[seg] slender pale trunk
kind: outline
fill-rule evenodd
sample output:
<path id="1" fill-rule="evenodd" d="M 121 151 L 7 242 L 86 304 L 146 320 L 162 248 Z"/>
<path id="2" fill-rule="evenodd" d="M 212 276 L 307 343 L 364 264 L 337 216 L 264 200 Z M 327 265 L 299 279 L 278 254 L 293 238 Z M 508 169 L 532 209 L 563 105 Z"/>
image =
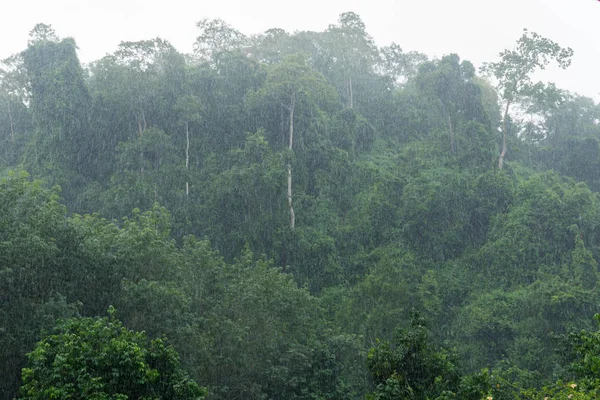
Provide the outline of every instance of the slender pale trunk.
<path id="1" fill-rule="evenodd" d="M 189 150 L 190 146 L 189 129 L 189 123 L 187 120 L 185 124 L 186 136 L 186 154 L 185 152 L 186 158 L 185 164 L 187 173 L 189 170 Z M 186 178 L 186 196 L 190 195 L 189 194 L 189 183 Z"/>
<path id="2" fill-rule="evenodd" d="M 282 106 L 280 109 L 280 118 L 281 124 L 280 131 L 282 135 L 283 139 L 285 137 L 286 125 L 286 117 L 284 112 L 284 108 L 288 109 L 286 108 L 288 107 L 282 104 Z"/>
<path id="3" fill-rule="evenodd" d="M 501 171 L 503 168 L 503 164 L 505 156 L 507 152 L 507 120 L 510 103 L 511 102 L 507 102 L 503 118 L 503 143 L 502 148 L 499 159 L 498 167 Z"/>
<path id="4" fill-rule="evenodd" d="M 147 128 L 147 124 L 144 111 L 143 108 L 138 115 L 137 117 L 138 127 L 138 132 L 140 137 L 144 136 L 143 135 L 143 133 Z"/>
<path id="5" fill-rule="evenodd" d="M 291 229 L 295 229 L 295 215 L 293 207 L 292 198 L 292 168 L 291 161 L 288 161 L 288 180 L 287 193 L 288 203 L 290 214 L 290 225 Z M 291 97 L 291 101 L 289 109 L 289 146 L 290 154 L 293 150 L 293 144 L 294 122 L 295 92 Z"/>
<path id="6" fill-rule="evenodd" d="M 143 109 L 142 109 L 140 113 L 139 115 L 138 113 L 138 130 L 140 142 L 140 154 L 141 172 L 142 178 L 144 175 L 144 168 L 143 164 L 144 160 L 143 151 L 143 145 L 142 140 L 143 134 L 146 129 L 146 122 L 145 115 Z"/>
<path id="7" fill-rule="evenodd" d="M 288 163 L 288 191 L 287 195 L 288 199 L 288 203 L 290 214 L 290 225 L 291 229 L 295 229 L 295 214 L 292 203 L 292 174 L 291 163 Z"/>
<path id="8" fill-rule="evenodd" d="M 7 102 L 8 110 L 9 121 L 11 137 L 11 141 L 14 145 L 15 140 L 14 127 L 14 123 L 13 121 L 11 108 L 10 104 L 10 100 L 9 98 Z"/>
<path id="9" fill-rule="evenodd" d="M 353 93 L 352 80 L 350 75 L 348 75 L 348 79 L 349 95 L 349 108 L 353 109 Z"/>
<path id="10" fill-rule="evenodd" d="M 447 119 L 448 119 L 449 134 L 450 146 L 451 153 L 454 154 L 455 152 L 455 144 L 453 128 L 452 124 L 452 120 L 450 114 L 449 114 Z"/>

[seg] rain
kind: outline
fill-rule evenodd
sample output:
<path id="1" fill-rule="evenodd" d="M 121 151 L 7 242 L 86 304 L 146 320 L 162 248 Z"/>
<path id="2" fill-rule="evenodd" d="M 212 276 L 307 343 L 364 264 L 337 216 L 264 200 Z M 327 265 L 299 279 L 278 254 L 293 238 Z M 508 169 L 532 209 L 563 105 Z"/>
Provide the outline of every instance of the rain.
<path id="1" fill-rule="evenodd" d="M 151 6 L 139 13 L 149 18 L 124 29 L 123 15 L 98 5 L 69 9 L 68 15 L 114 16 L 115 30 L 107 23 L 105 40 L 90 40 L 94 24 L 68 23 L 46 4 L 33 12 L 37 22 L 14 19 L 14 32 L 0 53 L 0 400 L 26 399 L 385 400 L 494 400 L 597 399 L 600 393 L 600 166 L 600 90 L 589 66 L 599 55 L 585 34 L 599 30 L 588 24 L 591 12 L 600 17 L 600 4 L 560 5 L 554 0 L 541 9 L 529 4 L 504 27 L 490 20 L 488 30 L 465 29 L 474 18 L 490 18 L 470 0 L 439 4 L 438 13 L 407 2 L 330 2 L 312 20 L 302 4 L 289 5 L 298 14 L 267 12 L 268 2 L 220 5 L 175 13 L 179 0 L 164 11 L 165 27 L 148 23 L 161 15 Z M 563 25 L 549 28 L 558 16 L 571 21 L 581 11 L 580 36 Z M 506 19 L 516 2 L 490 6 Z M 388 14 L 407 19 L 401 27 L 393 27 L 383 15 Z M 124 14 L 136 6 L 124 4 Z"/>

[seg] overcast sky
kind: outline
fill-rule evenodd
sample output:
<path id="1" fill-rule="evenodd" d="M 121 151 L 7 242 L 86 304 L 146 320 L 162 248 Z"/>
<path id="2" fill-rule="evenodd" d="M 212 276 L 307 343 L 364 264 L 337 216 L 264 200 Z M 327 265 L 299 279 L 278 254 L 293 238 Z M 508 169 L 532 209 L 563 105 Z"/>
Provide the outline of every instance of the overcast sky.
<path id="1" fill-rule="evenodd" d="M 294 1 L 258 0 L 28 0 L 12 1 L 4 0 L 0 30 L 0 58 L 4 58 L 25 48 L 29 32 L 37 22 L 50 23 L 61 37 L 74 37 L 80 49 L 81 62 L 89 62 L 115 50 L 120 41 L 135 41 L 159 36 L 169 41 L 182 52 L 190 52 L 196 36 L 195 22 L 203 18 L 221 18 L 245 34 L 262 32 L 270 28 L 282 28 L 290 32 L 298 30 L 324 30 L 330 24 L 335 23 L 339 14 L 345 11 L 354 11 L 362 17 L 368 31 L 379 46 L 396 42 L 405 50 L 416 50 L 434 57 L 454 52 L 478 65 L 484 61 L 495 61 L 499 51 L 512 46 L 520 36 L 524 27 L 574 49 L 575 53 L 571 67 L 567 70 L 550 69 L 539 78 L 556 82 L 558 86 L 600 100 L 600 1 L 594 0 L 311 0 Z"/>

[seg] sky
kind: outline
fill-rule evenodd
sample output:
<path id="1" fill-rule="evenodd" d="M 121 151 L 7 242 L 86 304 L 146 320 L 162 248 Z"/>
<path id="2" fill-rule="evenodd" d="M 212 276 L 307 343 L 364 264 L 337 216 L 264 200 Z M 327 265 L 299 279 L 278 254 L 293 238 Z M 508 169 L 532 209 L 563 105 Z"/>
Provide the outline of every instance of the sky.
<path id="1" fill-rule="evenodd" d="M 181 52 L 190 52 L 197 33 L 195 23 L 203 18 L 220 18 L 245 34 L 259 33 L 271 28 L 282 28 L 289 32 L 300 30 L 322 31 L 330 24 L 336 23 L 339 13 L 352 10 L 361 16 L 369 33 L 380 47 L 396 42 L 406 51 L 416 50 L 435 58 L 454 52 L 478 66 L 484 61 L 495 61 L 499 52 L 512 47 L 525 28 L 547 37 L 575 51 L 571 66 L 566 71 L 551 67 L 535 78 L 555 82 L 559 87 L 600 100 L 600 0 L 306 0 L 299 1 L 265 0 L 21 0 L 4 3 L 0 28 L 0 60 L 26 48 L 29 30 L 39 21 L 51 25 L 60 37 L 74 37 L 79 47 L 79 56 L 82 62 L 87 63 L 114 51 L 121 41 L 134 41 L 159 37 L 168 40 Z"/>

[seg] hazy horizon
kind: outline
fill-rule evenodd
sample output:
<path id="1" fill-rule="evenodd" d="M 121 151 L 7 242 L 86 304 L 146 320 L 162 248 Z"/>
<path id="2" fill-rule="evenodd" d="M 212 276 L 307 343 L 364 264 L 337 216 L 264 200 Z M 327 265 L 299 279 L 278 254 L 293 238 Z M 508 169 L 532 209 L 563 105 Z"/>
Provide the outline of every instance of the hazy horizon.
<path id="1" fill-rule="evenodd" d="M 181 52 L 190 53 L 197 33 L 196 22 L 203 18 L 219 18 L 246 34 L 256 34 L 275 27 L 291 32 L 302 30 L 322 31 L 330 24 L 335 24 L 340 13 L 352 10 L 361 16 L 369 32 L 379 47 L 396 41 L 405 51 L 418 51 L 436 58 L 453 52 L 479 66 L 483 62 L 496 60 L 499 51 L 513 46 L 525 27 L 576 51 L 571 66 L 566 72 L 552 67 L 537 77 L 542 80 L 554 82 L 561 88 L 600 100 L 600 85 L 594 85 L 597 70 L 600 65 L 600 49 L 596 39 L 600 36 L 600 3 L 593 0 L 583 0 L 568 3 L 560 0 L 508 0 L 500 3 L 482 2 L 474 0 L 457 0 L 453 2 L 438 0 L 422 2 L 382 0 L 362 1 L 354 0 L 321 2 L 313 0 L 283 5 L 271 0 L 249 2 L 230 0 L 191 3 L 181 0 L 165 2 L 131 0 L 123 2 L 108 0 L 101 3 L 87 1 L 65 0 L 52 1 L 30 0 L 5 6 L 8 22 L 0 26 L 3 41 L 0 47 L 0 58 L 5 58 L 26 48 L 28 33 L 37 22 L 51 24 L 60 37 L 73 37 L 78 44 L 80 61 L 88 63 L 114 51 L 121 41 L 134 41 L 159 37 L 168 40 Z"/>

